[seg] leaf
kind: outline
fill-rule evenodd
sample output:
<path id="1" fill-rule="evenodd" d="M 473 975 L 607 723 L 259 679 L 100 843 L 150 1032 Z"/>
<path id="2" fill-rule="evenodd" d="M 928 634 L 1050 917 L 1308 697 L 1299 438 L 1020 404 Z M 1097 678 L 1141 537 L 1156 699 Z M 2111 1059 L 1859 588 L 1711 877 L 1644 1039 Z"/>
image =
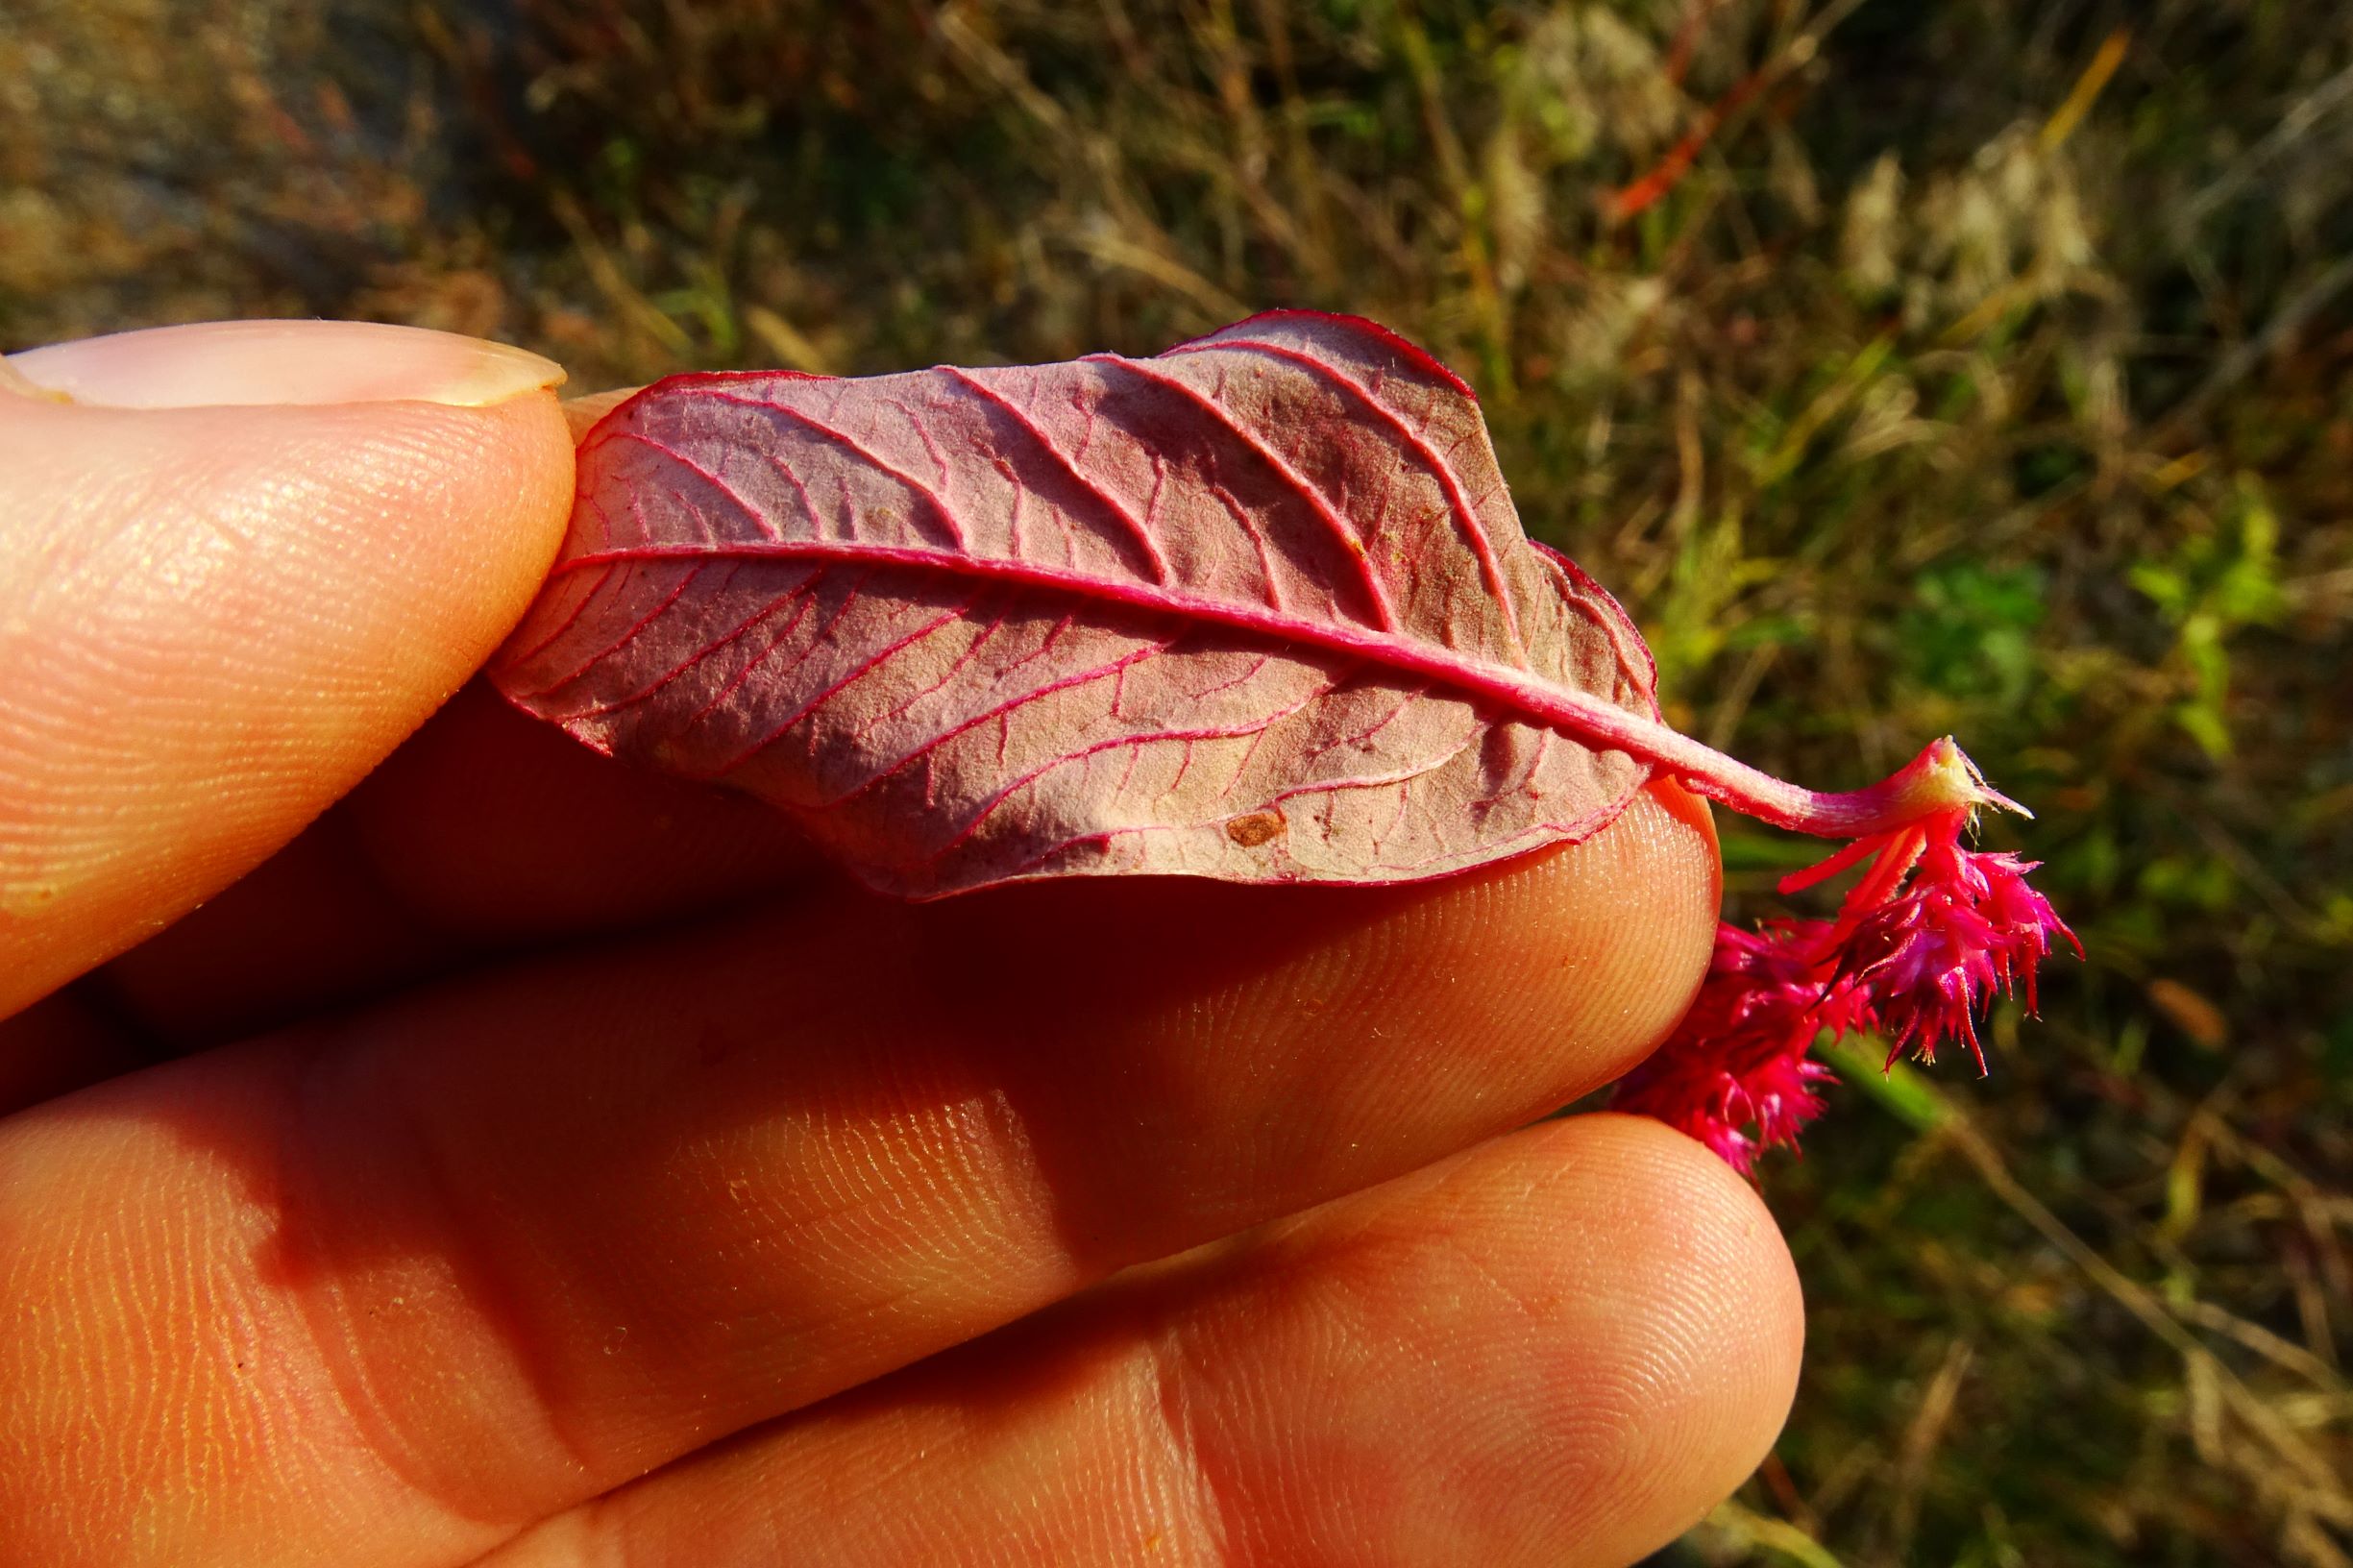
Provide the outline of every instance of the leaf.
<path id="1" fill-rule="evenodd" d="M 1100 355 L 1063 364 L 828 380 L 787 372 L 676 376 L 622 404 L 583 440 L 575 517 L 549 584 L 493 670 L 508 698 L 606 753 L 747 790 L 783 809 L 874 888 L 923 898 L 1028 877 L 1179 872 L 1240 881 L 1377 883 L 1440 876 L 1593 832 L 1618 813 L 1652 768 L 1627 751 L 1585 745 L 1562 715 L 1655 721 L 1654 667 L 1625 612 L 1572 563 L 1524 538 L 1470 389 L 1433 359 L 1371 322 L 1277 311 L 1140 361 Z"/>

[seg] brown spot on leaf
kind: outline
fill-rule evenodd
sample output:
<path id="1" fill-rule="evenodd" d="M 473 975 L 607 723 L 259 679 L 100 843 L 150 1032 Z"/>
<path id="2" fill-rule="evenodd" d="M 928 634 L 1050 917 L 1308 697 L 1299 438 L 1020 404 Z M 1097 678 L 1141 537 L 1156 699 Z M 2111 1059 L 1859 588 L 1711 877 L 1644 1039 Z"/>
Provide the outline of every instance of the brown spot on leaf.
<path id="1" fill-rule="evenodd" d="M 1287 823 L 1279 811 L 1265 810 L 1230 819 L 1225 825 L 1226 835 L 1236 844 L 1246 848 L 1256 848 L 1280 836 L 1286 829 Z"/>

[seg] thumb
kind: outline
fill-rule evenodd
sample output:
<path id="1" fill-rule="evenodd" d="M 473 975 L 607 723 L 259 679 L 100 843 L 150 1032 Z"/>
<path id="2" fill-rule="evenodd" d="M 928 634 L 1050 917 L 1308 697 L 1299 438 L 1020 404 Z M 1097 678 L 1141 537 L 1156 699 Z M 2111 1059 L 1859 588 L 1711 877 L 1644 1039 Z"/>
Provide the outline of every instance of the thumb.
<path id="1" fill-rule="evenodd" d="M 511 348 L 439 332 L 354 323 L 250 321 L 164 329 L 52 346 L 0 360 L 0 1017 L 167 924 L 253 868 L 365 774 L 484 660 L 530 600 L 556 548 L 572 498 L 572 448 L 552 392 L 563 373 L 551 362 Z"/>

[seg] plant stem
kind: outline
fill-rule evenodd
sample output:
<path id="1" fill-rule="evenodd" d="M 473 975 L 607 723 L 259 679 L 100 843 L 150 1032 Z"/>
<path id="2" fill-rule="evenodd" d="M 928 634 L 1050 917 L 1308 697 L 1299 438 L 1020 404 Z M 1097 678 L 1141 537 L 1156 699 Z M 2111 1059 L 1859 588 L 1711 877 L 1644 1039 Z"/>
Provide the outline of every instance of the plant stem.
<path id="1" fill-rule="evenodd" d="M 2032 815 L 1987 785 L 1979 772 L 1949 736 L 1933 742 L 1903 768 L 1877 784 L 1854 792 L 1813 792 L 1752 768 L 1668 726 L 1594 698 L 1554 691 L 1544 705 L 1556 724 L 1597 747 L 1623 750 L 1653 764 L 1696 793 L 1774 826 L 1826 838 L 1851 839 L 1891 832 L 1937 811 L 1987 807 Z"/>

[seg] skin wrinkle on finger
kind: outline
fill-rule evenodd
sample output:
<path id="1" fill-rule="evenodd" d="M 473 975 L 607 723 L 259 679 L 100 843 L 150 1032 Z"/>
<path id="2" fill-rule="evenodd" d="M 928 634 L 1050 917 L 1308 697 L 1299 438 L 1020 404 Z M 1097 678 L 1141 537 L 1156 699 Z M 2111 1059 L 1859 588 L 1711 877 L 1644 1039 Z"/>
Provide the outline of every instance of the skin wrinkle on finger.
<path id="1" fill-rule="evenodd" d="M 475 1469 L 505 1473 L 527 1463 L 583 1476 L 587 1459 L 570 1448 L 539 1358 L 533 1330 L 489 1260 L 497 1249 L 480 1225 L 484 1205 L 468 1204 L 454 1189 L 429 1125 L 397 1097 L 384 1097 L 386 1136 L 360 1153 L 372 1162 L 342 1173 L 343 1180 L 388 1209 L 421 1215 L 443 1230 L 444 1244 L 429 1255 L 354 1260 L 336 1257 L 314 1227 L 322 1144 L 333 1122 L 318 1115 L 330 1065 L 323 1050 L 311 1050 L 312 1070 L 296 1075 L 304 1114 L 288 1119 L 282 1174 L 284 1195 L 279 1225 L 258 1270 L 282 1288 L 360 1446 L 424 1506 L 493 1540 L 512 1523 L 494 1496 L 452 1490 L 447 1478 Z M 462 1419 L 450 1424 L 458 1441 L 431 1454 L 421 1452 L 398 1416 L 399 1395 L 386 1384 L 405 1367 L 354 1352 L 411 1311 L 428 1320 L 436 1311 L 455 1312 L 495 1327 L 498 1343 L 446 1346 L 434 1372 L 443 1397 L 457 1400 Z"/>
<path id="2" fill-rule="evenodd" d="M 777 1542 L 828 1565 L 1140 1561 L 1240 1568 L 1366 1562 L 1611 1568 L 1665 1544 L 1747 1475 L 1769 1448 L 1793 1397 L 1803 1330 L 1794 1268 L 1756 1195 L 1693 1145 L 1650 1122 L 1599 1116 L 1540 1126 L 1215 1248 L 1143 1269 L 1038 1317 L 765 1429 L 549 1522 L 487 1558 L 478 1568 L 764 1564 Z"/>
<path id="3" fill-rule="evenodd" d="M 0 665 L 10 675 L 0 737 L 0 1015 L 156 929 L 254 865 L 356 781 L 486 657 L 535 584 L 560 530 L 571 480 L 554 400 L 540 394 L 495 406 L 460 410 L 424 404 L 131 411 L 11 400 L 0 406 L 0 464 L 16 502 L 0 525 Z"/>
<path id="4" fill-rule="evenodd" d="M 1221 1564 L 1230 1561 L 1235 1544 L 1248 1526 L 1237 1516 L 1241 1505 L 1222 1480 L 1220 1468 L 1206 1461 L 1190 1369 L 1182 1344 L 1183 1329 L 1180 1323 L 1141 1337 L 1135 1361 L 1149 1391 L 1149 1403 L 1138 1401 L 1140 1436 L 1132 1465 L 1142 1477 L 1132 1492 L 1162 1502 L 1154 1513 L 1164 1524 L 1150 1534 L 1155 1552 L 1166 1535 L 1174 1535 L 1186 1559 Z M 1140 1517 L 1143 1510 L 1130 1507 L 1120 1517 Z"/>
<path id="5" fill-rule="evenodd" d="M 1007 1322 L 1112 1269 L 1405 1170 L 1546 1112 L 1613 1071 L 1672 1021 L 1703 964 L 1715 914 L 1715 859 L 1703 807 L 1667 793 L 1642 801 L 1609 836 L 1481 878 L 1350 894 L 1161 884 L 1023 890 L 918 908 L 855 897 L 516 965 L 306 1036 L 312 1078 L 291 1174 L 263 1244 L 190 1251 L 190 1280 L 259 1276 L 292 1319 L 282 1354 L 329 1407 L 358 1409 L 332 1444 L 378 1458 L 325 1473 L 278 1474 L 257 1457 L 254 1485 L 288 1498 L 332 1493 L 353 1515 L 409 1529 L 423 1489 L 444 1535 L 486 1515 L 520 1524 L 739 1429 Z M 142 1130 L 118 1160 L 204 1169 L 203 1183 L 233 1188 L 250 1147 L 191 1103 L 299 1066 L 285 1039 L 127 1079 L 5 1125 L 44 1125 L 53 1162 L 70 1159 L 73 1124 Z M 1641 947 L 1626 997 L 1593 991 L 1605 949 Z M 70 1266 L 19 1228 L 35 1311 L 46 1273 Z M 186 1299 L 137 1303 L 142 1318 L 187 1317 Z M 0 1502 L 31 1478 L 0 1457 Z M 1213 1032 L 1243 1017 L 1266 1020 L 1240 1039 Z M 43 1212 L 45 1187 L 26 1173 L 28 1213 Z M 103 1318 L 73 1333 L 125 1333 Z"/>
<path id="6" fill-rule="evenodd" d="M 38 1216 L 70 1266 L 39 1262 L 25 1239 L 37 1217 L 12 1208 L 0 1214 L 0 1297 L 25 1310 L 44 1330 L 10 1337 L 30 1364 L 11 1368 L 0 1443 L 12 1449 L 34 1431 L 54 1433 L 0 1479 L 0 1560 L 69 1565 L 195 1561 L 173 1543 L 245 1537 L 252 1528 L 238 1517 L 263 1469 L 256 1458 L 323 1476 L 371 1462 L 289 1345 L 300 1336 L 284 1300 L 261 1277 L 207 1263 L 265 1247 L 277 1218 L 269 1170 L 240 1167 L 235 1183 L 220 1183 L 216 1161 L 171 1165 L 138 1158 L 142 1128 L 24 1120 L 0 1146 L 0 1190 L 23 1193 L 43 1177 L 63 1188 Z M 265 1144 L 284 1108 L 266 1092 L 204 1102 L 224 1140 L 234 1131 Z M 324 1539 L 347 1538 L 359 1517 L 332 1488 L 308 1488 L 297 1502 Z M 437 1516 L 421 1511 L 415 1544 L 449 1560 L 486 1544 L 484 1535 L 452 1537 Z M 267 1532 L 224 1560 L 268 1563 Z M 73 1334 L 73 1324 L 115 1322 L 113 1334 Z"/>

